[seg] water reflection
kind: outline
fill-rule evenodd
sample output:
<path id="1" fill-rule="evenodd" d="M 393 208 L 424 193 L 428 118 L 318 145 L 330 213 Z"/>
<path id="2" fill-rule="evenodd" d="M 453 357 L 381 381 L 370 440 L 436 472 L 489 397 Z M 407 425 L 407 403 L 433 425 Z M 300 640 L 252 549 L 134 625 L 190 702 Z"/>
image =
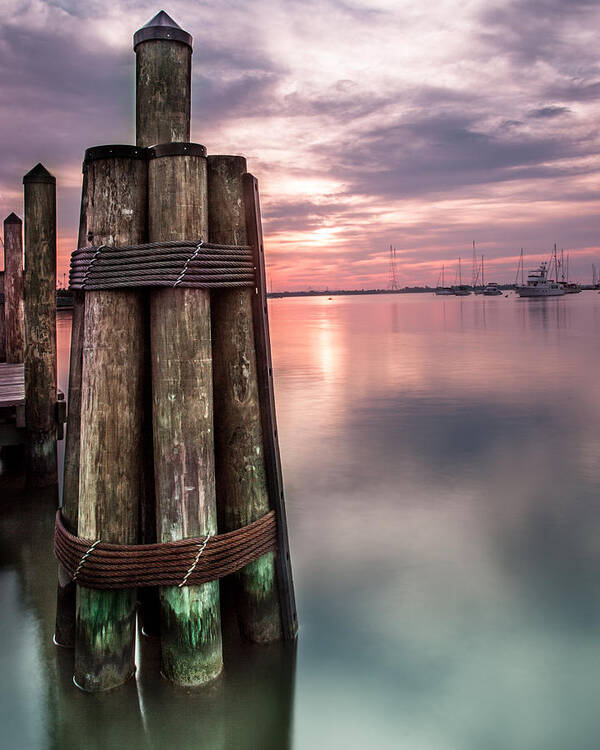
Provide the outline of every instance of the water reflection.
<path id="1" fill-rule="evenodd" d="M 286 748 L 301 750 L 323 747 L 452 750 L 510 749 L 547 750 L 596 747 L 600 724 L 594 696 L 600 672 L 599 530 L 600 388 L 596 374 L 599 363 L 600 295 L 587 293 L 557 300 L 519 300 L 514 297 L 447 299 L 424 295 L 273 300 L 270 307 L 278 415 L 301 630 L 297 664 L 294 649 L 240 648 L 224 596 L 226 664 L 225 676 L 205 692 L 177 691 L 158 677 L 157 643 L 141 638 L 138 677 L 123 690 L 104 696 L 87 696 L 72 688 L 72 656 L 50 645 L 54 614 L 55 569 L 51 554 L 53 498 L 24 496 L 17 475 L 0 477 L 0 590 L 3 631 L 1 720 L 11 747 Z"/>
<path id="2" fill-rule="evenodd" d="M 592 747 L 600 725 L 590 700 L 600 667 L 597 644 L 599 605 L 595 581 L 600 560 L 598 488 L 600 394 L 595 373 L 598 362 L 598 297 L 585 294 L 573 299 L 528 302 L 510 298 L 443 300 L 422 296 L 337 300 L 333 313 L 337 332 L 330 358 L 338 375 L 332 389 L 312 357 L 317 327 L 323 316 L 322 303 L 286 300 L 273 304 L 274 342 L 293 330 L 302 331 L 292 346 L 276 347 L 277 390 L 293 537 L 302 621 L 295 737 L 299 747 L 311 747 L 321 729 L 349 748 L 375 742 L 376 746 L 441 748 L 522 747 L 535 748 Z M 334 726 L 318 708 L 322 699 L 348 723 Z M 576 724 L 563 717 L 574 712 Z"/>

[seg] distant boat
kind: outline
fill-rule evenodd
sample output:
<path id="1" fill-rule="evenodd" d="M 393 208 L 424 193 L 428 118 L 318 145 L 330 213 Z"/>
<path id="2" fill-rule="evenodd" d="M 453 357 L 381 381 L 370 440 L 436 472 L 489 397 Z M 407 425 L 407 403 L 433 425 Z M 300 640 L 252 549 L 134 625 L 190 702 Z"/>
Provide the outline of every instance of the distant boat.
<path id="1" fill-rule="evenodd" d="M 475 295 L 483 295 L 485 285 L 484 278 L 484 257 L 482 253 L 481 258 L 481 262 L 480 266 L 476 262 L 475 243 L 473 240 L 473 260 L 472 283 L 472 288 Z M 481 283 L 479 283 L 479 276 L 481 272 Z"/>
<path id="2" fill-rule="evenodd" d="M 480 291 L 474 292 L 477 294 L 482 294 L 485 296 L 495 296 L 502 295 L 503 293 L 498 284 L 494 282 L 489 282 L 486 286 L 484 279 L 484 257 L 482 254 L 481 259 L 481 271 L 482 283 L 483 285 Z"/>
<path id="3" fill-rule="evenodd" d="M 543 297 L 560 296 L 565 294 L 564 288 L 559 282 L 547 279 L 549 270 L 546 262 L 542 262 L 539 267 L 528 275 L 526 285 L 517 287 L 517 292 L 520 297 L 539 298 Z"/>
<path id="4" fill-rule="evenodd" d="M 489 282 L 485 287 L 483 291 L 483 296 L 501 296 L 503 293 L 498 284 L 494 282 Z"/>
<path id="5" fill-rule="evenodd" d="M 443 296 L 452 295 L 455 293 L 451 287 L 446 287 L 444 281 L 444 265 L 442 265 L 441 276 L 440 274 L 441 281 L 441 285 L 436 286 L 435 293 L 436 296 Z M 440 280 L 438 278 L 438 283 Z"/>
<path id="6" fill-rule="evenodd" d="M 471 294 L 471 288 L 467 285 L 462 285 L 461 259 L 459 255 L 458 262 L 458 276 L 459 284 L 452 287 L 454 296 L 467 296 Z"/>

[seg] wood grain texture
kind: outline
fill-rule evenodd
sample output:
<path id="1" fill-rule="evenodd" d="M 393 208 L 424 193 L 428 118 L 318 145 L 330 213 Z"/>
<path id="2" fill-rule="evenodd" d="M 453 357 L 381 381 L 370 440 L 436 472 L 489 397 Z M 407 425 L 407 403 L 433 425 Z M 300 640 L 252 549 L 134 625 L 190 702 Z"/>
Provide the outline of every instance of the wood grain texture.
<path id="1" fill-rule="evenodd" d="M 55 179 L 39 164 L 24 177 L 25 237 L 24 308 L 25 336 L 24 366 L 25 378 L 25 412 L 27 435 L 27 480 L 30 486 L 48 486 L 57 483 L 57 462 L 56 443 L 57 435 L 56 412 L 57 391 L 56 368 L 56 212 Z"/>
<path id="2" fill-rule="evenodd" d="M 211 305 L 214 385 L 216 480 L 220 531 L 230 531 L 251 523 L 266 514 L 270 510 L 264 456 L 253 325 L 252 300 L 254 289 L 231 289 L 213 291 Z M 264 643 L 282 639 L 282 632 L 273 551 L 246 567 L 235 576 L 235 597 L 240 631 L 243 637 L 253 642 Z M 242 178 L 247 169 L 244 157 L 216 155 L 208 157 L 208 187 L 209 241 L 224 244 L 247 244 L 247 237 Z"/>
<path id="3" fill-rule="evenodd" d="M 137 542 L 142 458 L 142 434 L 143 305 L 140 293 L 135 291 L 89 291 L 85 298 L 81 398 L 78 532 L 81 537 L 129 544 Z M 75 680 L 85 691 L 108 690 L 126 681 L 134 672 L 135 612 L 136 590 L 101 592 L 78 586 L 75 661 Z M 94 244 L 126 245 L 145 241 L 146 215 L 147 167 L 144 160 L 125 158 L 105 158 L 88 163 L 88 183 L 87 226 Z"/>
<path id="4" fill-rule="evenodd" d="M 158 540 L 164 542 L 189 537 L 203 537 L 217 532 L 214 466 L 212 369 L 209 292 L 197 289 L 160 289 L 151 293 L 151 336 L 154 452 Z M 180 685 L 200 685 L 214 679 L 222 670 L 222 641 L 221 637 L 218 582 L 214 581 L 200 586 L 160 588 L 162 671 L 167 678 Z M 201 156 L 182 156 L 157 157 L 149 162 L 149 241 L 199 239 L 207 236 L 206 159 Z"/>
<path id="5" fill-rule="evenodd" d="M 22 363 L 24 359 L 24 312 L 23 289 L 23 256 L 22 221 L 12 212 L 4 221 L 4 263 L 5 267 L 4 278 L 5 310 L 5 361 L 9 364 Z"/>
<path id="6" fill-rule="evenodd" d="M 137 146 L 147 146 L 170 142 L 188 142 L 190 137 L 191 79 L 191 50 L 187 45 L 177 42 L 153 39 L 140 43 L 136 48 L 136 132 Z"/>

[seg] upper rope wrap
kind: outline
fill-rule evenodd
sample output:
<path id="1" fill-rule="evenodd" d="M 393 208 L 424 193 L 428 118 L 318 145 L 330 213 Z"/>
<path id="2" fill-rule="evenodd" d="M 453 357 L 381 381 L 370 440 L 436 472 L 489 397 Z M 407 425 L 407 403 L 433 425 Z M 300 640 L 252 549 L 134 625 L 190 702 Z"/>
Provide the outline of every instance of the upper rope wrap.
<path id="1" fill-rule="evenodd" d="M 235 288 L 240 287 L 253 287 L 256 283 L 254 260 L 251 246 L 208 244 L 201 240 L 197 242 L 185 241 L 173 241 L 149 243 L 127 246 L 91 246 L 78 249 L 71 254 L 70 288 L 76 290 L 96 290 L 145 287 Z"/>

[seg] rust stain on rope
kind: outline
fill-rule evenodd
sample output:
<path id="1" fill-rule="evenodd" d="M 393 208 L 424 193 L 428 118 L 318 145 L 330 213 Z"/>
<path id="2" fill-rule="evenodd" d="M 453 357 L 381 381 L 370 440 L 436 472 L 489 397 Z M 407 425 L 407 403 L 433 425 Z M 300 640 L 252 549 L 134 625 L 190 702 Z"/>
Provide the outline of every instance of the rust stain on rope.
<path id="1" fill-rule="evenodd" d="M 275 511 L 271 511 L 260 519 L 238 530 L 204 538 L 191 538 L 173 542 L 144 545 L 121 545 L 83 539 L 69 533 L 64 526 L 59 510 L 56 516 L 54 548 L 56 557 L 71 577 L 84 587 L 99 589 L 123 589 L 141 586 L 168 586 L 197 585 L 226 576 L 239 570 L 277 547 Z"/>

